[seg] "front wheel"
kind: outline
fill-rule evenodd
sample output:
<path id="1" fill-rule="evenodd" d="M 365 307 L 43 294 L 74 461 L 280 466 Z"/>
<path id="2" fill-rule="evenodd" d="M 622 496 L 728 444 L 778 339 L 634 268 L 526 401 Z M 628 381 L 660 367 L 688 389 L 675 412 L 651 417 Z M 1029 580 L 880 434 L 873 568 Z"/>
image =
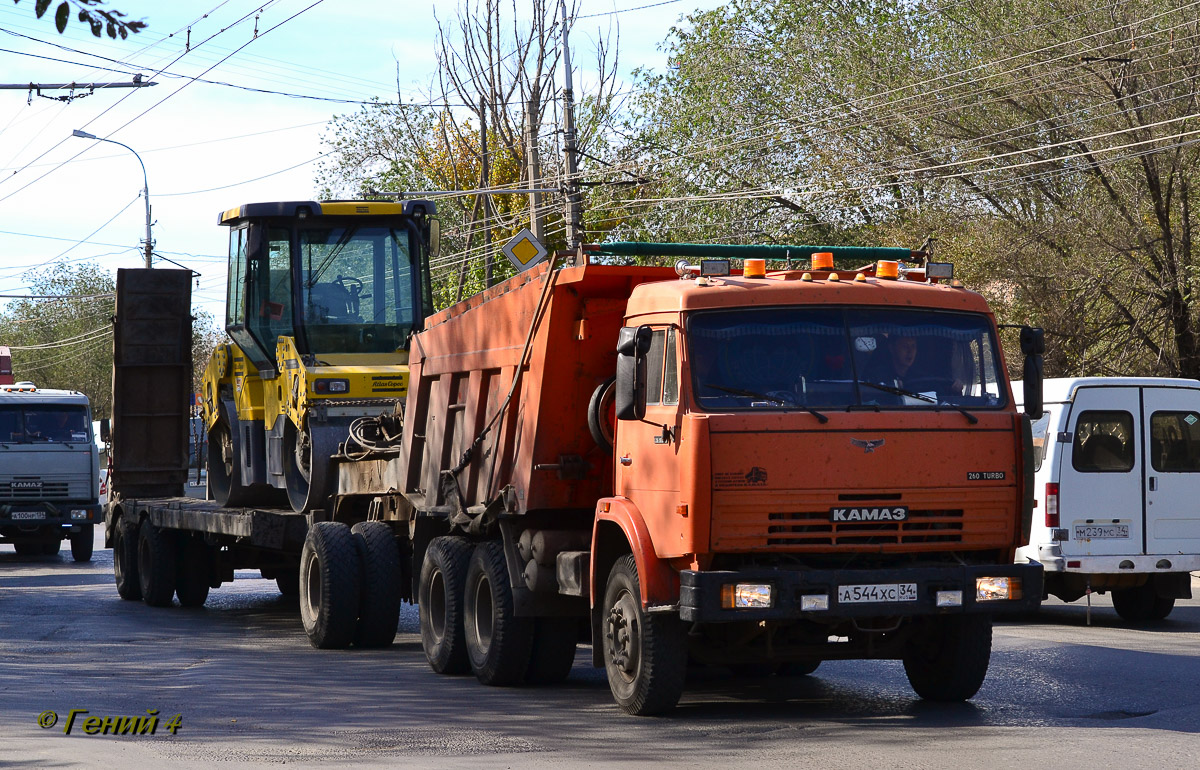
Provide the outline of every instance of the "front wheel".
<path id="1" fill-rule="evenodd" d="M 341 522 L 317 522 L 310 529 L 302 551 L 300 569 L 300 605 L 302 622 L 311 644 L 317 648 L 332 649 L 349 647 L 354 638 L 359 611 L 362 571 L 360 556 L 350 528 Z"/>
<path id="2" fill-rule="evenodd" d="M 922 699 L 945 702 L 965 701 L 976 694 L 984 681 L 990 660 L 992 633 L 992 618 L 988 615 L 959 615 L 923 619 L 908 644 L 903 657 L 904 668 L 913 689 Z"/>
<path id="3" fill-rule="evenodd" d="M 69 537 L 72 557 L 75 562 L 87 562 L 91 560 L 93 554 L 94 544 L 94 526 L 91 524 L 81 525 L 79 532 L 72 533 Z"/>
<path id="4" fill-rule="evenodd" d="M 625 712 L 634 715 L 651 715 L 669 710 L 676 705 L 683 691 L 687 662 L 686 634 L 681 620 L 673 614 L 648 614 L 642 608 L 639 578 L 633 554 L 627 554 L 616 562 L 609 575 L 602 608 L 603 655 L 608 679 L 614 699 Z"/>

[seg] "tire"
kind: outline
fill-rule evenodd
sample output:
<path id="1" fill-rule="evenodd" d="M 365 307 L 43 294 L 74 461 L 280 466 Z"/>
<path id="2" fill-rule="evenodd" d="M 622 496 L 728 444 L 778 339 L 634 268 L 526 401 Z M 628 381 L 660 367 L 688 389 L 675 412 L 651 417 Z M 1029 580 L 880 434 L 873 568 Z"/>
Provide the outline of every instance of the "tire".
<path id="1" fill-rule="evenodd" d="M 302 550 L 299 582 L 301 619 L 310 643 L 315 647 L 323 649 L 338 649 L 348 647 L 354 639 L 359 611 L 362 576 L 362 567 L 355 539 L 349 527 L 340 522 L 318 522 L 311 527 Z"/>
<path id="2" fill-rule="evenodd" d="M 811 675 L 820 667 L 820 661 L 795 661 L 782 664 L 777 673 L 778 676 L 787 677 L 798 677 Z"/>
<path id="3" fill-rule="evenodd" d="M 465 579 L 473 548 L 465 538 L 451 536 L 435 537 L 428 545 L 422 565 L 418 585 L 418 605 L 422 645 L 431 669 L 440 674 L 465 674 L 471 669 L 467 655 L 463 617 L 463 604 Z"/>
<path id="4" fill-rule="evenodd" d="M 532 685 L 543 685 L 559 683 L 568 678 L 575 660 L 579 633 L 579 621 L 575 618 L 559 618 L 541 617 L 535 619 L 532 646 L 529 663 L 525 675 L 525 682 Z"/>
<path id="5" fill-rule="evenodd" d="M 1124 620 L 1131 623 L 1145 623 L 1163 620 L 1172 612 L 1175 602 L 1175 598 L 1164 598 L 1158 595 L 1152 580 L 1148 580 L 1146 584 L 1133 588 L 1112 590 L 1112 602 L 1117 614 Z"/>
<path id="6" fill-rule="evenodd" d="M 188 536 L 180 539 L 176 593 L 182 607 L 203 607 L 209 593 L 212 575 L 211 549 L 198 536 Z"/>
<path id="7" fill-rule="evenodd" d="M 114 526 L 113 545 L 114 576 L 118 594 L 123 600 L 140 601 L 142 597 L 137 561 L 138 528 L 123 517 Z"/>
<path id="8" fill-rule="evenodd" d="M 94 544 L 94 525 L 91 524 L 81 525 L 80 531 L 76 533 L 72 533 L 69 538 L 72 557 L 75 562 L 89 562 L 93 556 Z"/>
<path id="9" fill-rule="evenodd" d="M 42 552 L 42 544 L 39 542 L 32 542 L 27 541 L 23 542 L 16 542 L 13 544 L 16 554 L 23 556 L 40 555 Z"/>
<path id="10" fill-rule="evenodd" d="M 979 690 L 985 678 L 990 658 L 992 637 L 992 618 L 988 615 L 957 615 L 925 619 L 905 650 L 903 664 L 910 683 L 916 693 L 923 699 L 942 702 L 961 702 L 973 697 Z"/>
<path id="11" fill-rule="evenodd" d="M 622 710 L 632 715 L 650 715 L 668 711 L 676 705 L 683 691 L 688 657 L 685 627 L 677 616 L 670 614 L 648 614 L 642 609 L 640 587 L 635 560 L 632 554 L 626 554 L 615 563 L 609 575 L 604 595 L 601 623 L 604 662 L 613 697 Z"/>
<path id="12" fill-rule="evenodd" d="M 175 532 L 162 530 L 147 519 L 138 528 L 137 560 L 139 581 L 143 600 L 148 606 L 161 607 L 171 606 L 176 589 L 178 564 L 178 551 Z"/>
<path id="13" fill-rule="evenodd" d="M 363 570 L 359 614 L 354 641 L 357 647 L 387 647 L 393 643 L 398 627 L 400 611 L 400 589 L 403 578 L 399 548 L 391 527 L 378 521 L 356 523 L 351 530 L 358 548 Z"/>
<path id="14" fill-rule="evenodd" d="M 282 596 L 290 598 L 296 597 L 300 594 L 299 583 L 299 567 L 278 570 L 274 579 Z"/>
<path id="15" fill-rule="evenodd" d="M 498 540 L 478 544 L 472 554 L 466 574 L 463 608 L 466 649 L 471 668 L 480 682 L 489 686 L 506 686 L 521 683 L 529 666 L 534 633 L 533 618 L 516 617 L 503 547 Z"/>
<path id="16" fill-rule="evenodd" d="M 609 415 L 614 406 L 615 376 L 607 379 L 594 390 L 590 398 L 587 413 L 589 431 L 593 439 L 599 447 L 609 454 L 613 453 L 613 422 L 616 413 Z"/>
<path id="17" fill-rule="evenodd" d="M 51 556 L 55 556 L 60 552 L 61 546 L 61 541 L 56 540 L 54 541 L 41 543 L 40 555 Z"/>

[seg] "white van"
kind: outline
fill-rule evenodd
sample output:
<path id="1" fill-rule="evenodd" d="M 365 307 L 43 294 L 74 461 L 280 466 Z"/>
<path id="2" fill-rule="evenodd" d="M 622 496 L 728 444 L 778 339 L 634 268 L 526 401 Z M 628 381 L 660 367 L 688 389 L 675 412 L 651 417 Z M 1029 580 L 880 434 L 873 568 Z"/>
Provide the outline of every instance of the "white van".
<path id="1" fill-rule="evenodd" d="M 1189 572 L 1200 569 L 1200 381 L 1187 379 L 1087 377 L 1044 380 L 1044 415 L 1032 424 L 1035 453 L 1035 510 L 1029 545 L 1017 551 L 1018 562 L 1037 561 L 1045 566 L 1045 592 L 1073 602 L 1088 592 L 1111 592 L 1114 608 L 1121 617 L 1132 622 L 1160 620 L 1169 615 L 1177 598 L 1191 598 Z"/>

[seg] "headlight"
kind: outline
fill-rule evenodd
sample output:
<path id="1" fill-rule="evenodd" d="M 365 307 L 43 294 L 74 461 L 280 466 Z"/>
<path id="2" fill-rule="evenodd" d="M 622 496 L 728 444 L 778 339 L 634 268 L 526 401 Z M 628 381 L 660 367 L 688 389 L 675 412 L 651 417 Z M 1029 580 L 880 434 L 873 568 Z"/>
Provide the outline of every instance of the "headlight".
<path id="1" fill-rule="evenodd" d="M 313 381 L 313 388 L 315 393 L 346 393 L 349 389 L 349 381 L 345 379 L 318 379 Z"/>
<path id="2" fill-rule="evenodd" d="M 90 518 L 90 514 L 88 510 L 84 509 L 75 509 L 70 511 L 70 518 L 73 520 L 86 520 Z"/>
<path id="3" fill-rule="evenodd" d="M 976 601 L 1011 600 L 1020 599 L 1022 595 L 1020 582 L 1019 578 L 1003 577 L 982 577 L 976 579 Z"/>

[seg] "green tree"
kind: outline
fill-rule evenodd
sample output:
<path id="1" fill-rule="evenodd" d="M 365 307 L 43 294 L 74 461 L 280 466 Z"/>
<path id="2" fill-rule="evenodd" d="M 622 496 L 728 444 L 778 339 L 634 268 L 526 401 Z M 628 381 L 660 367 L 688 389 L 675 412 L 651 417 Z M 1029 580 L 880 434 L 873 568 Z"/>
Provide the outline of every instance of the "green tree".
<path id="1" fill-rule="evenodd" d="M 88 24 L 93 35 L 100 38 L 105 32 L 111 39 L 126 39 L 130 33 L 138 33 L 148 25 L 142 21 L 127 21 L 124 13 L 113 9 L 104 9 L 105 0 L 61 0 L 55 9 L 54 20 L 57 30 L 60 34 L 64 32 L 70 20 L 72 6 L 76 11 L 76 21 Z M 42 19 L 52 4 L 52 0 L 34 0 L 36 18 Z M 18 4 L 20 0 L 13 0 Z"/>
<path id="2" fill-rule="evenodd" d="M 38 387 L 76 390 L 88 395 L 96 419 L 109 416 L 111 411 L 112 325 L 114 281 L 111 274 L 93 264 L 72 265 L 60 263 L 42 271 L 27 274 L 31 295 L 56 297 L 52 299 L 21 299 L 12 301 L 0 316 L 0 339 L 12 348 L 14 378 L 19 381 L 33 381 Z"/>
<path id="3" fill-rule="evenodd" d="M 823 232 L 843 242 L 869 241 L 915 245 L 932 231 L 969 282 L 987 294 L 1004 320 L 1041 323 L 1049 334 L 1048 371 L 1058 374 L 1169 374 L 1200 377 L 1194 191 L 1200 172 L 1196 123 L 1200 116 L 1200 23 L 1188 7 L 1166 0 L 1138 0 L 1099 7 L 1079 0 L 1009 0 L 999 3 L 942 3 L 929 0 L 734 0 L 726 7 L 694 18 L 691 27 L 675 31 L 668 46 L 673 67 L 663 75 L 648 75 L 621 162 L 652 183 L 609 205 L 627 230 L 720 240 L 781 239 Z"/>

